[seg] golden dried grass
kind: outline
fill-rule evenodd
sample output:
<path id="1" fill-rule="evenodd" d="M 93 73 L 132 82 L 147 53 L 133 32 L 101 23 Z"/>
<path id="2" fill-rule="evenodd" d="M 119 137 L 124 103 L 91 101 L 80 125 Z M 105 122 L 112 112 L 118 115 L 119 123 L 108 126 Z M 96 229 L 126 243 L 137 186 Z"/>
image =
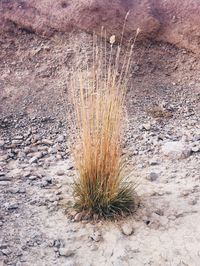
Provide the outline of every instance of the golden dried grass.
<path id="1" fill-rule="evenodd" d="M 74 109 L 72 124 L 75 129 L 75 138 L 72 144 L 72 151 L 78 176 L 74 182 L 74 189 L 75 207 L 80 211 L 87 211 L 92 214 L 97 214 L 101 216 L 108 217 L 123 213 L 128 213 L 134 209 L 134 187 L 126 180 L 130 174 L 127 172 L 126 161 L 122 156 L 122 150 L 123 122 L 125 111 L 125 98 L 127 89 L 127 85 L 135 39 L 131 42 L 123 55 L 123 59 L 121 65 L 122 39 L 119 45 L 114 47 L 115 40 L 115 36 L 111 36 L 109 48 L 107 42 L 103 38 L 99 41 L 94 34 L 92 62 L 85 56 L 86 60 L 85 69 L 79 66 L 72 76 L 70 85 L 71 89 Z M 102 31 L 102 36 L 106 37 L 106 33 Z"/>

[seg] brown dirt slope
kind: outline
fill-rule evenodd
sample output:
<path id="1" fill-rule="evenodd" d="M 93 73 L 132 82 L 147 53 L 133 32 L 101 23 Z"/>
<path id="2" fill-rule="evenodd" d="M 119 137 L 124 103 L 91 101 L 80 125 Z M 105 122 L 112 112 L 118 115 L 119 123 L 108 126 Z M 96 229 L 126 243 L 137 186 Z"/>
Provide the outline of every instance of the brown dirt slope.
<path id="1" fill-rule="evenodd" d="M 47 0 L 35 1 L 37 0 L 20 1 L 9 1 L 3 0 L 0 7 L 1 23 L 0 30 L 4 30 L 9 27 L 13 23 L 19 27 L 35 32 L 39 34 L 48 36 L 52 34 L 56 31 L 66 32 L 74 28 L 78 28 L 90 32 L 96 31 L 97 33 L 101 33 L 101 27 L 104 26 L 107 30 L 109 34 L 114 34 L 119 37 L 121 33 L 125 15 L 130 9 L 130 12 L 126 26 L 125 35 L 129 38 L 133 35 L 138 27 L 142 29 L 141 39 L 152 37 L 151 38 L 171 43 L 191 50 L 196 53 L 200 53 L 200 47 L 199 43 L 200 37 L 200 8 L 198 0 L 186 0 L 180 1 L 172 0 L 168 1 L 160 0 L 120 0 L 107 1 L 105 0 L 61 0 L 57 1 Z"/>

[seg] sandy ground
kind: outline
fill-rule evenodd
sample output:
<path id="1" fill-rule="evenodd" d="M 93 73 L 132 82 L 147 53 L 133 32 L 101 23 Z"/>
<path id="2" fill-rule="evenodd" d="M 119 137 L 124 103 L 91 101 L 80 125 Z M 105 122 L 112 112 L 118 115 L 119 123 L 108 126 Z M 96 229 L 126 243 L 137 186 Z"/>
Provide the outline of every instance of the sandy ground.
<path id="1" fill-rule="evenodd" d="M 66 36 L 57 35 L 46 41 L 34 35 L 16 31 L 15 36 L 9 35 L 1 40 L 1 52 L 0 69 L 1 73 L 0 108 L 0 202 L 0 265 L 30 266 L 71 265 L 95 265 L 131 265 L 176 266 L 185 265 L 192 266 L 200 265 L 200 184 L 200 118 L 199 61 L 193 54 L 162 43 L 146 44 L 146 48 L 137 46 L 134 65 L 132 71 L 131 86 L 127 99 L 127 105 L 129 117 L 129 126 L 125 135 L 125 148 L 130 160 L 130 164 L 134 169 L 132 180 L 140 179 L 137 191 L 140 198 L 140 207 L 132 216 L 116 221 L 99 221 L 81 220 L 70 210 L 73 202 L 71 186 L 75 173 L 67 145 L 68 129 L 65 121 L 66 111 L 64 107 L 63 94 L 67 88 L 68 72 L 73 61 L 73 44 L 79 42 L 87 44 L 85 49 L 89 49 L 90 36 L 82 33 Z"/>

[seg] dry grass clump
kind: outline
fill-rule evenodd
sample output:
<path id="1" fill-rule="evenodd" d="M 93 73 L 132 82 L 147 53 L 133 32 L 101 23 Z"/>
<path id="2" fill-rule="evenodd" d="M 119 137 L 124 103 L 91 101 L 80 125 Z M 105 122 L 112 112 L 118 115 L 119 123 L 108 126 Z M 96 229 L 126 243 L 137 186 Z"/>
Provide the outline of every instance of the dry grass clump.
<path id="1" fill-rule="evenodd" d="M 123 56 L 123 61 L 120 65 L 121 45 L 114 47 L 115 37 L 111 36 L 109 49 L 107 43 L 101 39 L 99 43 L 94 37 L 92 62 L 89 62 L 86 55 L 86 62 L 84 70 L 79 66 L 77 70 L 73 73 L 71 80 L 71 88 L 73 96 L 74 115 L 73 120 L 73 125 L 75 129 L 75 137 L 72 147 L 72 151 L 78 175 L 74 183 L 75 208 L 79 211 L 87 211 L 92 214 L 97 214 L 104 217 L 109 217 L 124 213 L 128 213 L 134 209 L 134 187 L 126 180 L 131 173 L 127 173 L 126 161 L 122 156 L 122 139 L 123 121 L 125 113 L 125 106 L 124 106 L 129 72 L 134 43 L 130 44 Z"/>

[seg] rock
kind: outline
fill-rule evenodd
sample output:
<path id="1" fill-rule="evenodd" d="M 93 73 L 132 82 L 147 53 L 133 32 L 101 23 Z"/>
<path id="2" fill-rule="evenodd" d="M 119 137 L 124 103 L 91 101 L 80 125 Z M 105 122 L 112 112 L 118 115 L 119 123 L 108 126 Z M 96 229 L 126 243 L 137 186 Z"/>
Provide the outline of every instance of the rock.
<path id="1" fill-rule="evenodd" d="M 74 221 L 78 222 L 82 220 L 84 214 L 82 213 L 84 212 L 81 212 L 77 213 L 74 217 Z"/>
<path id="2" fill-rule="evenodd" d="M 33 157 L 29 160 L 29 164 L 32 164 L 37 162 L 38 160 L 38 158 L 34 156 L 35 157 Z"/>
<path id="3" fill-rule="evenodd" d="M 148 177 L 146 178 L 149 180 L 153 182 L 153 181 L 157 180 L 159 176 L 158 175 L 158 174 L 154 172 L 150 172 Z"/>
<path id="4" fill-rule="evenodd" d="M 197 204 L 197 200 L 196 199 L 192 199 L 188 201 L 188 204 L 191 205 L 196 205 Z"/>
<path id="5" fill-rule="evenodd" d="M 59 176 L 61 176 L 65 174 L 66 173 L 62 170 L 59 170 L 55 173 Z"/>
<path id="6" fill-rule="evenodd" d="M 13 194 L 15 194 L 19 193 L 19 188 L 10 188 L 8 191 Z"/>
<path id="7" fill-rule="evenodd" d="M 161 226 L 166 227 L 169 221 L 167 217 L 163 216 L 161 216 L 159 220 Z"/>
<path id="8" fill-rule="evenodd" d="M 57 151 L 56 147 L 50 147 L 48 150 L 49 155 L 50 154 L 54 154 L 58 152 Z"/>
<path id="9" fill-rule="evenodd" d="M 94 232 L 91 236 L 90 234 L 90 237 L 93 241 L 98 242 L 102 239 L 101 233 L 98 231 Z"/>
<path id="10" fill-rule="evenodd" d="M 48 186 L 50 184 L 45 180 L 40 182 L 39 181 L 39 186 L 42 188 Z"/>
<path id="11" fill-rule="evenodd" d="M 11 178 L 6 176 L 7 175 L 2 175 L 2 173 L 0 173 L 0 181 L 11 181 Z"/>
<path id="12" fill-rule="evenodd" d="M 200 141 L 200 133 L 199 135 L 195 135 L 193 138 L 193 141 Z"/>
<path id="13" fill-rule="evenodd" d="M 62 159 L 62 155 L 61 154 L 57 154 L 56 157 L 56 159 L 61 160 Z"/>
<path id="14" fill-rule="evenodd" d="M 54 242 L 53 246 L 59 249 L 59 248 L 63 248 L 64 247 L 64 243 L 63 240 L 59 239 L 55 239 L 57 240 L 54 240 Z"/>
<path id="15" fill-rule="evenodd" d="M 23 142 L 23 138 L 22 140 L 18 139 L 20 140 L 17 139 L 13 139 L 15 140 L 12 140 L 12 144 L 19 145 L 21 145 Z"/>
<path id="16" fill-rule="evenodd" d="M 36 134 L 31 137 L 31 142 L 34 143 L 38 142 L 41 138 L 42 137 L 38 134 Z"/>
<path id="17" fill-rule="evenodd" d="M 57 139 L 57 142 L 63 142 L 64 140 L 64 136 L 63 135 L 59 135 Z"/>
<path id="18" fill-rule="evenodd" d="M 23 140 L 23 135 L 18 135 L 13 138 L 16 140 Z"/>
<path id="19" fill-rule="evenodd" d="M 147 131 L 149 131 L 151 128 L 151 124 L 149 122 L 144 124 L 143 125 L 142 127 Z"/>
<path id="20" fill-rule="evenodd" d="M 24 172 L 23 175 L 24 178 L 29 177 L 31 175 L 31 171 L 28 170 Z"/>
<path id="21" fill-rule="evenodd" d="M 33 155 L 33 157 L 37 157 L 39 159 L 43 157 L 43 152 L 39 151 L 41 152 L 35 152 Z"/>
<path id="22" fill-rule="evenodd" d="M 3 176 L 7 175 L 6 174 L 5 172 L 0 171 L 0 177 Z"/>
<path id="23" fill-rule="evenodd" d="M 70 162 L 67 166 L 67 170 L 74 170 L 74 167 Z"/>
<path id="24" fill-rule="evenodd" d="M 4 244 L 0 244 L 0 250 L 7 249 L 8 247 L 8 245 L 3 243 Z"/>
<path id="25" fill-rule="evenodd" d="M 155 212 L 156 214 L 160 216 L 164 216 L 164 211 L 161 209 L 157 209 Z"/>
<path id="26" fill-rule="evenodd" d="M 98 250 L 98 246 L 96 244 L 92 244 L 94 245 L 91 245 L 90 250 L 93 251 L 97 251 Z"/>
<path id="27" fill-rule="evenodd" d="M 74 250 L 72 250 L 66 247 L 63 247 L 59 248 L 59 254 L 60 256 L 69 257 L 74 255 L 75 254 Z"/>
<path id="28" fill-rule="evenodd" d="M 30 146 L 26 147 L 25 147 L 23 151 L 25 151 L 23 152 L 27 154 L 31 152 L 32 152 L 32 150 Z"/>
<path id="29" fill-rule="evenodd" d="M 2 147 L 6 144 L 5 143 L 4 141 L 0 139 L 0 148 L 4 148 Z"/>
<path id="30" fill-rule="evenodd" d="M 45 181 L 46 181 L 50 184 L 52 184 L 52 177 L 48 176 L 49 177 L 45 177 Z"/>
<path id="31" fill-rule="evenodd" d="M 181 159 L 189 157 L 191 153 L 191 149 L 185 143 L 181 141 L 169 141 L 165 143 L 164 144 L 162 147 L 162 151 L 164 155 L 172 159 Z"/>
<path id="32" fill-rule="evenodd" d="M 18 204 L 16 203 L 5 203 L 5 205 L 4 205 L 7 210 L 14 210 L 18 209 Z"/>
<path id="33" fill-rule="evenodd" d="M 26 153 L 21 151 L 19 151 L 17 155 L 17 157 L 21 159 L 25 159 L 26 157 Z"/>
<path id="34" fill-rule="evenodd" d="M 53 141 L 52 141 L 48 139 L 44 139 L 41 141 L 41 145 L 42 144 L 50 146 L 53 145 Z"/>
<path id="35" fill-rule="evenodd" d="M 155 159 L 151 159 L 149 162 L 149 164 L 153 166 L 154 165 L 158 165 L 159 164 L 157 160 Z"/>
<path id="36" fill-rule="evenodd" d="M 32 175 L 27 178 L 32 181 L 37 179 L 38 177 L 36 175 Z"/>
<path id="37" fill-rule="evenodd" d="M 129 236 L 133 234 L 134 233 L 134 229 L 131 223 L 126 223 L 122 225 L 121 228 L 123 234 Z"/>
<path id="38" fill-rule="evenodd" d="M 195 146 L 191 148 L 191 151 L 195 153 L 200 151 L 200 146 Z"/>
<path id="39" fill-rule="evenodd" d="M 46 146 L 38 146 L 37 149 L 38 147 L 38 151 L 42 151 L 43 153 L 44 156 L 44 153 L 47 153 L 48 147 Z"/>
<path id="40" fill-rule="evenodd" d="M 0 249 L 3 254 L 7 256 L 11 254 L 13 252 L 8 248 L 4 249 Z"/>

